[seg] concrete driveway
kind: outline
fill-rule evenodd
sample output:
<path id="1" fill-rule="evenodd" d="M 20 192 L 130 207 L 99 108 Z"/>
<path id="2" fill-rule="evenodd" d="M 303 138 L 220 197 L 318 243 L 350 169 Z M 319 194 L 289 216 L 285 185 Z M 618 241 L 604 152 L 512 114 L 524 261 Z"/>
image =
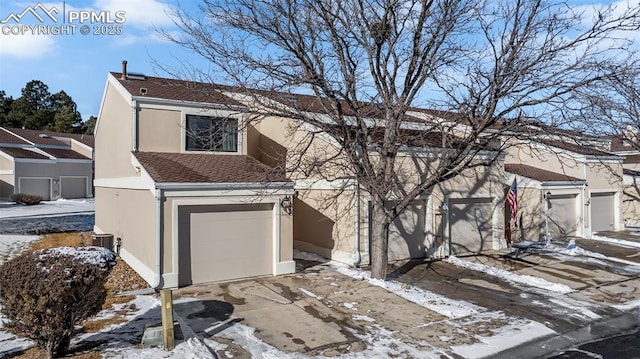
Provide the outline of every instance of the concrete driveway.
<path id="1" fill-rule="evenodd" d="M 497 355 L 501 352 L 574 332 L 598 323 L 625 315 L 640 298 L 640 260 L 637 248 L 580 239 L 577 252 L 567 253 L 560 242 L 551 250 L 516 261 L 503 258 L 504 252 L 458 258 L 461 262 L 482 265 L 483 271 L 466 268 L 447 260 L 402 262 L 391 266 L 387 283 L 368 279 L 365 273 L 321 262 L 298 259 L 298 274 L 184 288 L 174 292 L 174 311 L 186 329 L 217 344 L 212 348 L 220 358 L 283 357 L 343 357 L 470 358 Z M 550 346 L 530 353 L 550 353 L 554 348 Z M 579 340 L 586 340 L 596 334 L 588 334 Z M 559 293 L 554 286 L 568 289 Z M 623 330 L 614 326 L 609 331 Z"/>

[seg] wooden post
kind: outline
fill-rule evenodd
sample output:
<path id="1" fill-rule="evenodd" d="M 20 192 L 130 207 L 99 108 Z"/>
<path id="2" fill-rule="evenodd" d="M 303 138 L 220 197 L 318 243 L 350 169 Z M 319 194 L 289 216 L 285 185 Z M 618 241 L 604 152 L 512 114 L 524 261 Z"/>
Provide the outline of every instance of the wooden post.
<path id="1" fill-rule="evenodd" d="M 163 343 L 164 349 L 170 351 L 175 347 L 174 335 L 173 314 L 172 291 L 171 289 L 163 289 L 160 291 L 161 297 L 162 329 Z"/>

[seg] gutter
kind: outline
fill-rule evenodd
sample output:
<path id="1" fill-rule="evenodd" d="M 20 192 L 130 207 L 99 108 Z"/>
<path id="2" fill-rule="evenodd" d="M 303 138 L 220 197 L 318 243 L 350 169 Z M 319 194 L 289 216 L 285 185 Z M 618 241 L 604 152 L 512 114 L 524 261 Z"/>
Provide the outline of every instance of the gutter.
<path id="1" fill-rule="evenodd" d="M 242 113 L 250 112 L 248 108 L 242 105 L 238 105 L 222 104 L 202 102 L 186 101 L 144 96 L 137 96 L 132 95 L 131 99 L 135 102 L 139 102 L 147 104 L 168 105 L 182 106 L 182 107 L 186 106 L 198 108 L 202 108 L 224 110 L 233 110 Z"/>
<path id="2" fill-rule="evenodd" d="M 541 182 L 541 186 L 544 187 L 548 187 L 569 186 L 584 186 L 586 183 L 586 181 L 582 180 L 578 181 L 561 181 L 545 182 Z"/>
<path id="3" fill-rule="evenodd" d="M 138 112 L 138 101 L 134 99 L 132 101 L 132 109 L 133 107 L 132 116 L 132 148 L 133 152 L 138 152 L 139 148 L 138 137 L 138 126 L 139 119 Z"/>
<path id="4" fill-rule="evenodd" d="M 354 232 L 355 240 L 355 256 L 354 267 L 359 267 L 361 263 L 360 244 L 360 237 L 361 233 L 360 228 L 360 187 L 357 175 L 356 174 L 355 183 L 354 195 L 355 203 L 354 209 L 355 213 L 355 234 Z"/>
<path id="5" fill-rule="evenodd" d="M 156 209 L 156 251 L 155 255 L 156 259 L 155 276 L 152 288 L 156 289 L 161 289 L 162 283 L 161 267 L 162 259 L 161 257 L 162 251 L 161 252 L 163 233 L 163 219 L 162 217 L 163 193 L 161 189 L 156 189 L 157 206 Z"/>
<path id="6" fill-rule="evenodd" d="M 156 183 L 155 185 L 156 189 L 167 190 L 184 190 L 203 189 L 226 190 L 252 189 L 261 190 L 271 189 L 274 190 L 281 189 L 293 191 L 294 182 L 271 182 L 267 183 L 245 182 L 241 182 L 239 183 Z"/>

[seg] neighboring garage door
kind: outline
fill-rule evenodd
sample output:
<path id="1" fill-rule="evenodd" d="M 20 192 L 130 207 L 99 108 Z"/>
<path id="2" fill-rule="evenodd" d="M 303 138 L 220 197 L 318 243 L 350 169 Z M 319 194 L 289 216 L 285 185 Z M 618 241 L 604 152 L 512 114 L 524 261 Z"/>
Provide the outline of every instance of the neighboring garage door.
<path id="1" fill-rule="evenodd" d="M 590 204 L 591 216 L 591 227 L 592 231 L 611 231 L 615 229 L 614 222 L 614 203 L 615 193 L 591 193 L 591 200 Z"/>
<path id="2" fill-rule="evenodd" d="M 47 178 L 19 178 L 19 189 L 20 193 L 29 194 L 39 195 L 46 201 L 50 201 L 51 189 L 51 180 Z"/>
<path id="3" fill-rule="evenodd" d="M 393 261 L 411 258 L 424 258 L 426 249 L 425 211 L 426 207 L 424 201 L 415 201 L 408 206 L 393 222 L 389 228 L 389 241 L 388 260 Z M 393 206 L 390 203 L 386 206 Z"/>
<path id="4" fill-rule="evenodd" d="M 456 255 L 463 254 L 478 253 L 485 249 L 492 249 L 492 223 L 493 205 L 490 198 L 467 198 L 463 199 L 449 199 L 449 229 L 451 244 L 451 252 Z"/>
<path id="5" fill-rule="evenodd" d="M 178 222 L 179 244 L 179 285 L 186 285 L 244 278 L 271 274 L 273 265 L 273 217 L 272 204 L 253 204 L 245 205 L 180 206 Z"/>
<path id="6" fill-rule="evenodd" d="M 66 199 L 87 198 L 87 177 L 60 177 L 60 189 L 62 198 Z"/>
<path id="7" fill-rule="evenodd" d="M 577 223 L 576 206 L 577 194 L 571 194 L 567 195 L 551 195 L 549 201 L 549 231 L 551 235 L 557 238 L 559 237 L 574 236 L 576 235 Z"/>

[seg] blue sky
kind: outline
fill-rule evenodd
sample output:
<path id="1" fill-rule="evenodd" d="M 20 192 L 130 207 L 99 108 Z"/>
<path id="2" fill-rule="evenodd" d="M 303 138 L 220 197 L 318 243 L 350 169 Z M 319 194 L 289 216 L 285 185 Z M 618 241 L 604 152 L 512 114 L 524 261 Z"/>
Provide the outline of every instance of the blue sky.
<path id="1" fill-rule="evenodd" d="M 31 13 L 25 14 L 18 23 L 13 18 L 0 25 L 0 89 L 15 98 L 20 96 L 21 90 L 27 82 L 36 79 L 48 84 L 51 94 L 63 90 L 72 96 L 85 120 L 93 114 L 97 117 L 108 71 L 120 71 L 122 60 L 127 59 L 129 71 L 140 72 L 150 75 L 159 74 L 152 64 L 154 60 L 169 66 L 176 62 L 175 58 L 192 58 L 183 49 L 160 38 L 153 28 L 160 28 L 175 31 L 174 26 L 167 14 L 169 6 L 176 3 L 153 0 L 103 0 L 75 1 L 71 0 L 64 2 L 41 2 L 44 9 L 53 10 L 52 14 L 58 22 L 48 18 L 42 10 L 38 11 L 45 21 L 41 22 Z M 12 34 L 11 31 L 23 31 L 17 25 L 41 25 L 76 26 L 74 35 L 68 26 L 65 34 L 43 35 L 33 35 L 29 33 Z M 1 0 L 0 5 L 0 22 L 12 14 L 21 14 L 28 6 L 35 7 L 39 2 Z M 90 32 L 103 30 L 123 33 L 110 35 L 80 34 L 81 25 L 89 25 Z M 100 18 L 79 23 L 77 19 L 70 19 L 72 11 L 75 17 L 103 14 Z M 61 25 L 63 9 L 66 16 L 66 25 Z M 181 6 L 192 6 L 193 2 L 186 2 Z"/>
<path id="2" fill-rule="evenodd" d="M 161 76 L 165 75 L 153 65 L 154 61 L 169 67 L 179 65 L 179 60 L 194 64 L 201 60 L 179 47 L 160 38 L 154 29 L 159 28 L 169 31 L 177 31 L 167 13 L 177 0 L 98 0 L 50 2 L 0 0 L 0 21 L 8 20 L 0 25 L 0 89 L 15 98 L 27 82 L 36 79 L 47 83 L 52 94 L 64 89 L 75 100 L 84 120 L 98 113 L 108 71 L 120 71 L 122 60 L 127 59 L 129 71 Z M 24 25 L 75 26 L 75 34 L 33 35 L 29 33 L 14 34 L 10 32 L 24 29 Z M 9 16 L 21 14 L 29 7 L 33 8 L 41 4 L 37 14 L 44 18 L 43 23 L 32 13 L 27 13 L 17 22 Z M 123 33 L 110 35 L 80 34 L 81 25 L 88 25 L 90 31 L 103 30 Z M 76 19 L 71 19 L 72 13 L 76 16 L 93 14 L 102 17 L 81 23 Z M 597 0 L 573 0 L 574 5 L 597 5 Z M 182 1 L 181 6 L 194 9 L 198 1 Z M 47 19 L 44 10 L 52 13 L 52 18 Z"/>

